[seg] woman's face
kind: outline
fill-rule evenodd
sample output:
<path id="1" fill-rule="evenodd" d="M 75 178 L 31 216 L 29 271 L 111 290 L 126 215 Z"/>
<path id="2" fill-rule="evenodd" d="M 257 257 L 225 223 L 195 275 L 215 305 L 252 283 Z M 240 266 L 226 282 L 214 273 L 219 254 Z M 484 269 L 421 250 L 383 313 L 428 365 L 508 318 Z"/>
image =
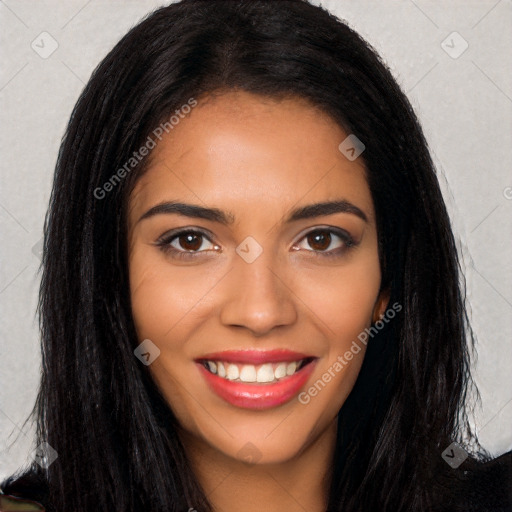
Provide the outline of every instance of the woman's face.
<path id="1" fill-rule="evenodd" d="M 379 296 L 380 278 L 375 214 L 362 160 L 349 160 L 337 147 L 348 137 L 334 121 L 300 99 L 275 101 L 243 92 L 232 92 L 202 101 L 164 136 L 151 153 L 151 165 L 134 187 L 129 206 L 129 272 L 133 314 L 139 341 L 151 340 L 149 371 L 175 414 L 189 439 L 236 459 L 263 463 L 285 462 L 332 433 L 337 413 L 352 389 L 364 358 L 365 346 L 357 338 L 386 307 L 385 296 Z"/>

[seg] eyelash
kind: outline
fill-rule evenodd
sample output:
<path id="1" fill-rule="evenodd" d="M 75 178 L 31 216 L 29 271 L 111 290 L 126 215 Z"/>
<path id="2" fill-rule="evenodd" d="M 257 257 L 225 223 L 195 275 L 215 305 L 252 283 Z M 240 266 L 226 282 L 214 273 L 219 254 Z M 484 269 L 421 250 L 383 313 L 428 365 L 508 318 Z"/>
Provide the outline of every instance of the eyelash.
<path id="1" fill-rule="evenodd" d="M 209 249 L 200 251 L 192 251 L 180 250 L 173 247 L 170 244 L 181 236 L 189 234 L 199 235 L 207 240 L 216 247 L 219 247 L 211 241 L 209 235 L 203 231 L 190 228 L 164 234 L 163 236 L 159 238 L 155 244 L 166 254 L 175 259 L 192 259 L 196 258 L 198 254 L 213 250 Z M 330 228 L 315 228 L 305 233 L 298 242 L 293 245 L 295 247 L 309 236 L 319 233 L 326 233 L 338 237 L 344 244 L 340 247 L 326 251 L 322 251 L 308 250 L 317 256 L 324 258 L 333 258 L 340 257 L 345 253 L 357 245 L 352 236 L 346 230 Z"/>

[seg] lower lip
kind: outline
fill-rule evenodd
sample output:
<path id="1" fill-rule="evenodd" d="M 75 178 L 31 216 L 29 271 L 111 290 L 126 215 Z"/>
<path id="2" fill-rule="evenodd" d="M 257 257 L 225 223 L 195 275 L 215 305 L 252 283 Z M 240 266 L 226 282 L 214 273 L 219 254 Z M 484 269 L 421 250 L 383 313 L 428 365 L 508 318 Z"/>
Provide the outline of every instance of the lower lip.
<path id="1" fill-rule="evenodd" d="M 221 398 L 232 405 L 240 408 L 261 410 L 276 407 L 290 401 L 293 397 L 297 395 L 308 379 L 313 372 L 316 361 L 315 359 L 293 375 L 285 378 L 273 384 L 259 384 L 236 382 L 227 380 L 209 372 L 201 363 L 197 363 L 200 371 L 206 380 L 211 389 Z"/>

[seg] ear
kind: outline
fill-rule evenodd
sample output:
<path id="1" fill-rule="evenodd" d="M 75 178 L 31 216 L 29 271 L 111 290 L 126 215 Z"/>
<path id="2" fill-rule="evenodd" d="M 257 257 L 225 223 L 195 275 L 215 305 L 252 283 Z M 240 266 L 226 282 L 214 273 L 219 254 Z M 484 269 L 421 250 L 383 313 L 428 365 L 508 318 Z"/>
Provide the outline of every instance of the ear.
<path id="1" fill-rule="evenodd" d="M 384 314 L 387 308 L 389 301 L 390 297 L 390 293 L 389 289 L 385 289 L 380 292 L 378 297 L 374 306 L 372 317 L 372 323 L 376 323 Z"/>

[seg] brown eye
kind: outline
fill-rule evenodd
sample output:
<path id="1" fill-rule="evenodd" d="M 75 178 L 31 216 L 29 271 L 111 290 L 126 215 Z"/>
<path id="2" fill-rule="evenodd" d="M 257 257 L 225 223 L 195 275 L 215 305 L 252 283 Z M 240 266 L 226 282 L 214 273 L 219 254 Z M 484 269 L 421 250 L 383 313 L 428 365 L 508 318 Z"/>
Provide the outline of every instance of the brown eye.
<path id="1" fill-rule="evenodd" d="M 304 250 L 317 256 L 326 257 L 341 257 L 347 251 L 356 245 L 351 235 L 346 231 L 338 228 L 315 229 L 304 235 L 302 239 L 292 247 L 295 250 Z"/>
<path id="2" fill-rule="evenodd" d="M 331 243 L 332 239 L 331 234 L 327 231 L 316 231 L 308 234 L 306 238 L 310 247 L 317 251 L 324 251 L 328 249 Z"/>
<path id="3" fill-rule="evenodd" d="M 213 251 L 211 250 L 219 251 L 220 247 L 212 243 L 207 235 L 201 232 L 192 230 L 183 230 L 181 231 L 168 233 L 162 236 L 156 243 L 164 253 L 168 253 L 178 257 L 191 257 L 198 256 L 202 253 Z"/>
<path id="4" fill-rule="evenodd" d="M 203 241 L 203 235 L 196 233 L 191 232 L 182 234 L 176 238 L 181 248 L 187 251 L 196 251 L 200 249 L 202 245 Z"/>

